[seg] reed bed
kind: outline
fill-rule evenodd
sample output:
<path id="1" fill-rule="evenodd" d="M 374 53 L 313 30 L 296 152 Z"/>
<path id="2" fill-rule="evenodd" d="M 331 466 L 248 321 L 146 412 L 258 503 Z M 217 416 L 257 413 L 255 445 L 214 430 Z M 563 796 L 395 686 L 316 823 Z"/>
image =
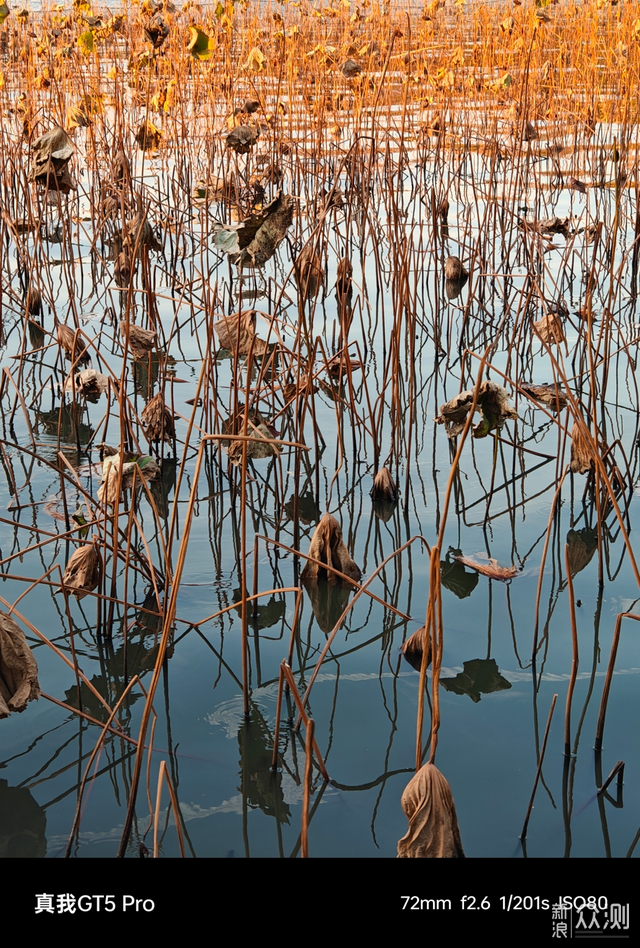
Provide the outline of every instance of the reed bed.
<path id="1" fill-rule="evenodd" d="M 400 855 L 463 855 L 452 799 L 432 775 L 443 754 L 456 799 L 471 784 L 447 727 L 447 697 L 509 690 L 492 654 L 491 630 L 505 634 L 533 702 L 529 786 L 512 788 L 514 840 L 524 817 L 529 854 L 537 843 L 531 784 L 545 786 L 542 753 L 563 750 L 564 855 L 569 855 L 576 765 L 590 759 L 581 733 L 586 719 L 596 730 L 595 790 L 602 788 L 603 733 L 621 641 L 633 666 L 632 630 L 640 579 L 632 541 L 639 427 L 637 290 L 640 235 L 638 160 L 640 23 L 632 4 L 562 2 L 546 5 L 435 1 L 406 13 L 374 2 L 173 4 L 146 0 L 118 12 L 77 0 L 32 10 L 0 7 L 1 460 L 4 474 L 1 563 L 3 611 L 22 626 L 38 660 L 40 683 L 65 734 L 64 769 L 44 761 L 45 780 L 68 782 L 46 805 L 75 801 L 65 842 L 57 819 L 55 854 L 81 855 L 90 788 L 111 784 L 119 812 L 107 836 L 110 855 L 221 854 L 222 841 L 201 843 L 193 831 L 194 806 L 182 797 L 171 707 L 178 700 L 181 742 L 188 740 L 183 714 L 203 721 L 211 687 L 242 699 L 227 712 L 240 752 L 240 789 L 227 775 L 221 811 L 242 815 L 241 847 L 251 856 L 250 814 L 258 809 L 276 825 L 273 855 L 327 854 L 313 828 L 340 792 L 372 792 L 371 838 L 379 807 L 396 807 L 388 832 L 399 838 L 400 797 L 413 772 L 424 777 L 402 800 L 411 826 Z M 376 673 L 384 712 L 375 779 L 344 765 L 358 740 L 358 711 L 341 712 L 340 667 Z M 458 608 L 480 583 L 485 591 L 488 656 L 449 676 L 444 661 L 454 653 Z M 430 838 L 420 795 L 439 793 L 453 819 L 450 842 Z M 591 667 L 580 690 L 578 640 L 587 636 L 579 595 L 594 604 Z M 568 684 L 563 735 L 545 721 L 559 666 Z M 598 797 L 604 849 L 611 854 L 604 790 Z M 34 706 L 1 726 L 28 729 Z M 638 838 L 628 834 L 614 854 L 632 855 Z M 331 668 L 334 698 L 316 697 Z M 602 609 L 606 592 L 620 606 L 610 618 Z M 611 728 L 611 767 L 622 752 Z M 24 774 L 20 786 L 29 794 L 38 781 Z"/>

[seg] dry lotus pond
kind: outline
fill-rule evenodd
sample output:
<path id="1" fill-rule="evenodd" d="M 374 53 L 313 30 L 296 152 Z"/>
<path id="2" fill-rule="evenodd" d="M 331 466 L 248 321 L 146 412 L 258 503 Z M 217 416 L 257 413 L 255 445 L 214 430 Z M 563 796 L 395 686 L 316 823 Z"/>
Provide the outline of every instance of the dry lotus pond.
<path id="1" fill-rule="evenodd" d="M 54 5 L 0 6 L 0 421 L 0 762 L 0 855 L 32 857 L 622 857 L 638 855 L 640 672 L 638 530 L 640 180 L 638 176 L 640 17 L 633 3 L 440 0 L 406 9 L 365 0 L 191 3 L 145 0 L 125 8 L 76 0 Z"/>

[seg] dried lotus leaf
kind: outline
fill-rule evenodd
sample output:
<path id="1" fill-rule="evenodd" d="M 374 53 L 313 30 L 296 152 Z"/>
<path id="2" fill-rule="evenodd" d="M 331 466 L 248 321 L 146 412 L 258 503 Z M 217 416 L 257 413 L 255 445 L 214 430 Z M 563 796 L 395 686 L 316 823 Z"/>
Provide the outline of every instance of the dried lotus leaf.
<path id="1" fill-rule="evenodd" d="M 473 427 L 472 433 L 474 438 L 485 437 L 490 431 L 501 428 L 507 419 L 517 420 L 518 416 L 516 411 L 510 404 L 506 390 L 494 382 L 487 380 L 481 384 L 478 402 L 482 412 L 483 420 Z"/>
<path id="2" fill-rule="evenodd" d="M 545 384 L 537 385 L 526 383 L 521 383 L 521 388 L 532 398 L 540 402 L 555 411 L 563 410 L 567 405 L 567 398 L 558 385 L 552 384 Z"/>
<path id="3" fill-rule="evenodd" d="M 561 344 L 565 339 L 564 333 L 558 312 L 549 312 L 539 320 L 533 324 L 533 328 L 541 340 L 545 343 L 552 343 Z"/>
<path id="4" fill-rule="evenodd" d="M 63 578 L 63 585 L 72 590 L 74 595 L 79 599 L 83 598 L 90 592 L 97 588 L 100 582 L 103 564 L 101 556 L 94 544 L 87 544 L 77 549 L 70 558 L 67 564 Z"/>
<path id="5" fill-rule="evenodd" d="M 90 358 L 89 354 L 86 350 L 86 345 L 77 332 L 70 329 L 66 324 L 60 323 L 57 327 L 57 337 L 58 343 L 64 351 L 66 356 L 71 362 L 81 364 L 90 362 Z"/>
<path id="6" fill-rule="evenodd" d="M 29 701 L 38 699 L 40 695 L 37 664 L 27 643 L 25 635 L 13 619 L 6 613 L 0 611 L 0 718 L 9 716 L 13 711 L 22 712 Z"/>
<path id="7" fill-rule="evenodd" d="M 486 380 L 480 386 L 476 403 L 476 410 L 482 411 L 483 420 L 473 427 L 473 436 L 477 438 L 484 437 L 492 430 L 501 428 L 507 419 L 517 419 L 517 414 L 509 402 L 507 391 L 490 380 Z M 460 434 L 463 430 L 473 402 L 474 390 L 469 390 L 461 393 L 440 407 L 440 413 L 435 420 L 438 424 L 444 424 L 448 438 L 452 438 Z"/>
<path id="8" fill-rule="evenodd" d="M 244 355 L 249 353 L 253 339 L 253 355 L 263 354 L 266 350 L 267 346 L 266 342 L 255 335 L 256 319 L 256 310 L 245 310 L 221 319 L 212 326 L 217 335 L 221 346 L 234 354 Z"/>
<path id="9" fill-rule="evenodd" d="M 239 267 L 261 267 L 272 257 L 285 235 L 293 220 L 294 197 L 280 193 L 257 215 L 250 218 L 237 228 L 240 251 L 229 258 Z"/>
<path id="10" fill-rule="evenodd" d="M 54 191 L 58 190 L 63 193 L 67 194 L 76 187 L 69 175 L 67 166 L 74 153 L 74 148 L 65 131 L 61 127 L 56 127 L 37 140 L 33 145 L 32 154 L 32 163 L 27 180 L 37 182 Z"/>
<path id="11" fill-rule="evenodd" d="M 103 393 L 108 389 L 109 381 L 107 377 L 93 369 L 86 369 L 71 377 L 66 382 L 65 389 L 82 395 L 89 400 L 96 402 Z"/>
<path id="12" fill-rule="evenodd" d="M 507 581 L 517 576 L 519 572 L 518 568 L 514 566 L 508 567 L 501 567 L 496 559 L 492 558 L 487 558 L 487 562 L 479 562 L 470 557 L 460 556 L 453 557 L 456 561 L 468 566 L 480 573 L 492 579 L 503 581 Z"/>
<path id="13" fill-rule="evenodd" d="M 156 338 L 156 333 L 151 330 L 147 330 L 134 324 L 129 324 L 122 322 L 120 324 L 120 333 L 126 339 L 128 335 L 128 342 L 129 348 L 135 360 L 146 362 L 150 351 L 154 346 Z"/>
<path id="14" fill-rule="evenodd" d="M 384 467 L 376 473 L 370 495 L 374 501 L 382 501 L 394 503 L 398 500 L 398 488 L 388 468 Z"/>
<path id="15" fill-rule="evenodd" d="M 129 224 L 127 230 L 133 246 L 144 247 L 157 252 L 161 252 L 163 248 L 162 244 L 157 238 L 145 213 L 141 211 L 135 217 Z"/>
<path id="16" fill-rule="evenodd" d="M 584 423 L 576 421 L 572 427 L 571 436 L 571 457 L 570 468 L 572 473 L 583 474 L 589 473 L 592 469 L 594 464 L 593 459 L 591 440 L 587 435 Z"/>
<path id="17" fill-rule="evenodd" d="M 102 467 L 102 479 L 101 484 L 98 490 L 98 499 L 101 504 L 114 506 L 118 497 L 118 488 L 120 461 L 120 455 L 117 454 L 104 457 Z"/>
<path id="18" fill-rule="evenodd" d="M 156 441 L 171 443 L 175 437 L 175 429 L 173 415 L 166 405 L 162 394 L 158 393 L 146 405 L 141 415 L 141 420 L 146 429 L 145 433 L 149 442 Z"/>
<path id="19" fill-rule="evenodd" d="M 317 296 L 324 281 L 324 273 L 320 258 L 314 251 L 312 244 L 307 244 L 296 259 L 294 266 L 295 277 L 302 302 L 313 299 Z"/>
<path id="20" fill-rule="evenodd" d="M 125 250 L 116 255 L 114 270 L 114 278 L 117 286 L 121 288 L 127 288 L 131 282 L 132 270 L 131 258 Z"/>
<path id="21" fill-rule="evenodd" d="M 585 183 L 573 177 L 568 178 L 567 186 L 568 188 L 579 192 L 585 194 L 587 193 L 587 188 Z"/>
<path id="22" fill-rule="evenodd" d="M 255 126 L 238 125 L 231 131 L 227 137 L 226 142 L 227 147 L 239 154 L 245 154 L 249 152 L 259 137 L 259 129 Z"/>
<path id="23" fill-rule="evenodd" d="M 469 275 L 459 258 L 455 256 L 448 256 L 445 265 L 445 276 L 446 280 L 464 285 L 468 279 Z"/>
<path id="24" fill-rule="evenodd" d="M 120 150 L 115 157 L 113 164 L 113 180 L 116 185 L 121 185 L 130 180 L 131 176 L 129 161 L 123 150 Z"/>
<path id="25" fill-rule="evenodd" d="M 461 433 L 465 426 L 467 417 L 471 408 L 473 397 L 473 392 L 469 390 L 459 394 L 440 407 L 440 414 L 436 417 L 435 421 L 440 424 L 444 424 L 446 432 L 448 438 L 452 438 Z"/>
<path id="26" fill-rule="evenodd" d="M 143 27 L 145 36 L 155 49 L 160 47 L 169 35 L 170 30 L 168 25 L 161 15 L 157 14 L 144 22 Z"/>
<path id="27" fill-rule="evenodd" d="M 350 556 L 342 537 L 342 530 L 337 520 L 327 512 L 320 521 L 313 535 L 309 550 L 309 556 L 357 581 L 361 579 L 361 571 Z M 301 580 L 306 583 L 325 577 L 330 584 L 340 582 L 341 578 L 336 576 L 334 572 L 325 568 L 317 563 L 307 561 L 301 575 Z"/>
<path id="28" fill-rule="evenodd" d="M 532 227 L 539 233 L 545 235 L 552 235 L 559 234 L 567 238 L 571 235 L 569 217 L 563 219 L 556 216 L 554 217 L 533 222 Z"/>
<path id="29" fill-rule="evenodd" d="M 336 294 L 338 305 L 341 310 L 345 307 L 350 306 L 353 292 L 352 284 L 353 266 L 348 257 L 343 257 L 339 262 L 337 267 L 336 290 Z"/>
<path id="30" fill-rule="evenodd" d="M 279 454 L 279 448 L 273 443 L 274 435 L 268 426 L 262 422 L 256 426 L 250 422 L 247 431 L 247 435 L 260 440 L 246 442 L 246 457 L 252 459 L 262 459 Z M 233 441 L 229 448 L 229 457 L 232 464 L 241 464 L 243 455 L 243 441 Z"/>
<path id="31" fill-rule="evenodd" d="M 27 316 L 36 316 L 40 315 L 42 307 L 42 300 L 40 291 L 34 284 L 30 283 L 28 287 L 25 303 L 25 312 Z"/>
<path id="32" fill-rule="evenodd" d="M 425 627 L 423 626 L 412 634 L 401 647 L 404 656 L 408 663 L 417 671 L 421 671 L 424 646 Z M 427 650 L 427 666 L 431 665 L 432 657 L 432 651 L 431 640 L 429 640 Z"/>
<path id="33" fill-rule="evenodd" d="M 465 854 L 463 850 L 453 797 L 449 784 L 434 764 L 426 763 L 409 782 L 402 795 L 401 804 L 409 822 L 409 831 L 398 843 L 398 858 L 464 858 Z"/>
<path id="34" fill-rule="evenodd" d="M 145 120 L 139 127 L 134 137 L 139 149 L 143 151 L 148 150 L 154 150 L 160 147 L 162 140 L 162 131 L 155 126 L 150 120 Z"/>
<path id="35" fill-rule="evenodd" d="M 362 74 L 363 70 L 359 63 L 353 59 L 348 59 L 340 66 L 340 70 L 345 78 L 354 78 Z"/>
<path id="36" fill-rule="evenodd" d="M 146 455 L 141 456 L 133 455 L 129 452 L 125 452 L 124 464 L 119 453 L 103 457 L 102 470 L 102 478 L 98 493 L 98 499 L 101 504 L 115 506 L 118 496 L 118 481 L 122 490 L 131 489 L 133 482 L 133 478 L 136 467 L 143 473 L 145 480 L 149 481 L 158 476 L 160 472 L 160 467 L 154 459 Z M 122 470 L 120 477 L 121 462 Z"/>

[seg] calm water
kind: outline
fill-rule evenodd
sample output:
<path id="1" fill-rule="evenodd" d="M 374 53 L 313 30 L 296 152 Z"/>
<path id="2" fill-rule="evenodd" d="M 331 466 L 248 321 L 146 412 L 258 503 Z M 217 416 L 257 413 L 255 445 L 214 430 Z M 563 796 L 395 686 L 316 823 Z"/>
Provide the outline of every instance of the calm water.
<path id="1" fill-rule="evenodd" d="M 295 180 L 285 164 L 283 187 L 303 201 L 288 236 L 302 246 L 319 215 L 313 196 L 336 182 L 346 195 L 345 206 L 331 211 L 323 231 L 325 282 L 308 329 L 330 356 L 337 346 L 336 263 L 346 252 L 354 266 L 351 355 L 362 362 L 337 402 L 321 357 L 314 361 L 316 422 L 325 444 L 318 448 L 309 412 L 303 426 L 309 452 L 297 473 L 294 450 L 250 463 L 247 493 L 248 585 L 253 583 L 253 536 L 259 533 L 305 552 L 318 519 L 327 509 L 340 521 L 348 548 L 365 578 L 413 535 L 435 542 L 453 453 L 443 427 L 433 422 L 441 403 L 474 384 L 479 362 L 462 354 L 495 343 L 492 378 L 550 383 L 553 368 L 529 325 L 543 314 L 541 299 L 566 301 L 564 364 L 576 392 L 586 393 L 579 309 L 592 256 L 584 235 L 549 237 L 554 246 L 532 256 L 538 238 L 523 238 L 516 208 L 529 207 L 528 220 L 573 215 L 572 230 L 613 219 L 614 191 L 605 187 L 582 194 L 548 187 L 556 168 L 543 156 L 526 179 L 478 154 L 464 162 L 431 152 L 424 163 L 415 151 L 401 170 L 397 154 L 376 156 L 368 203 L 358 189 L 365 165 L 339 171 L 339 150 Z M 442 546 L 444 644 L 437 765 L 451 785 L 467 856 L 521 856 L 520 838 L 552 696 L 559 695 L 527 839 L 528 856 L 624 856 L 633 851 L 640 818 L 638 732 L 640 648 L 633 620 L 625 620 L 616 661 L 601 760 L 594 757 L 594 735 L 617 613 L 635 610 L 639 593 L 614 513 L 605 511 L 600 588 L 596 512 L 584 476 L 566 476 L 551 529 L 537 612 L 537 654 L 532 662 L 539 578 L 552 500 L 570 450 L 552 419 L 505 383 L 520 416 L 494 436 L 466 442 Z M 157 716 L 148 770 L 153 802 L 160 762 L 165 759 L 180 802 L 187 849 L 198 856 L 291 856 L 299 849 L 305 756 L 304 739 L 284 723 L 280 735 L 281 769 L 270 774 L 279 668 L 289 649 L 296 594 L 267 595 L 250 630 L 250 717 L 243 716 L 240 609 L 202 621 L 240 598 L 241 514 L 237 475 L 223 450 L 212 446 L 205 455 L 178 602 L 175 632 L 154 704 Z M 419 540 L 388 564 L 370 589 L 410 620 L 363 595 L 334 640 L 309 698 L 318 744 L 333 784 L 314 771 L 309 855 L 391 857 L 408 826 L 399 799 L 414 770 L 419 675 L 401 658 L 401 643 L 425 622 L 429 559 Z M 94 498 L 100 481 L 98 443 L 118 444 L 118 405 L 100 430 L 107 400 L 87 405 L 78 429 L 59 410 L 63 373 L 55 344 L 26 358 L 20 375 L 14 355 L 49 343 L 23 334 L 15 241 L 3 263 L 14 294 L 4 311 L 3 362 L 24 395 L 35 447 L 9 381 L 3 388 L 2 591 L 8 606 L 74 550 L 63 538 L 36 545 L 65 529 L 59 474 L 54 470 L 59 446 Z M 217 285 L 216 314 L 249 306 L 269 315 L 284 284 L 278 329 L 283 345 L 292 347 L 299 318 L 289 244 L 242 286 L 211 238 L 210 221 L 228 213 L 223 206 L 160 201 L 166 185 L 164 164 L 147 159 L 144 180 L 150 220 L 163 231 L 165 253 L 151 253 L 150 265 L 163 348 L 169 357 L 165 398 L 175 409 L 179 459 L 208 341 L 202 306 Z M 70 837 L 80 780 L 100 732 L 95 726 L 43 698 L 1 722 L 1 854 L 62 857 Z M 45 333 L 68 314 L 69 274 L 81 327 L 119 378 L 123 360 L 117 324 L 125 296 L 113 284 L 107 248 L 93 255 L 90 207 L 82 191 L 70 202 L 71 242 L 55 243 L 58 210 L 50 208 L 41 250 Z M 159 637 L 157 620 L 140 611 L 156 601 L 144 575 L 119 563 L 114 578 L 110 639 L 98 635 L 96 598 L 69 601 L 75 651 L 82 671 L 112 707 L 134 673 L 148 687 Z M 638 322 L 631 270 L 631 227 L 625 215 L 614 254 L 622 275 L 612 303 L 604 277 L 593 293 L 596 319 L 609 304 L 619 327 L 610 348 L 630 347 L 611 361 L 606 391 L 597 408 L 627 485 L 620 498 L 633 545 L 639 504 L 632 491 L 636 480 L 637 398 L 634 385 Z M 132 745 L 109 736 L 91 770 L 72 854 L 83 857 L 115 856 L 122 832 L 133 763 Z M 154 495 L 158 519 L 144 496 L 138 496 L 131 546 L 163 569 L 162 544 L 176 503 L 178 534 L 171 557 L 174 567 L 193 478 L 198 431 L 191 438 L 181 490 L 176 498 L 174 452 L 166 445 L 162 485 Z M 305 595 L 291 665 L 302 693 L 349 591 Z M 34 585 L 16 609 L 69 657 L 69 618 L 55 586 Z M 204 406 L 193 415 L 203 431 L 218 431 L 233 404 L 232 361 L 224 352 L 215 360 Z M 564 549 L 573 543 L 580 661 L 573 702 L 570 760 L 564 756 L 564 711 L 572 654 Z M 76 707 L 74 671 L 26 628 L 38 665 L 42 692 Z M 259 541 L 259 590 L 297 586 L 301 565 L 291 553 Z M 369 497 L 375 471 L 371 418 L 379 429 L 380 466 L 388 455 L 402 490 L 399 505 L 381 511 Z M 458 555 L 484 554 L 521 571 L 509 585 L 489 579 L 453 560 Z M 449 253 L 475 262 L 473 278 L 456 299 L 446 299 L 442 264 Z M 260 402 L 285 440 L 301 433 L 276 384 Z M 152 847 L 145 763 L 129 853 Z M 158 382 L 130 361 L 125 390 L 138 417 Z M 594 795 L 618 759 L 625 762 L 623 806 Z M 136 685 L 118 715 L 124 729 L 136 738 L 145 696 Z M 165 788 L 160 825 L 162 854 L 180 854 Z M 450 200 L 448 233 L 432 229 L 431 189 Z M 83 686 L 83 710 L 103 723 L 108 715 L 97 699 Z M 138 293 L 131 311 L 145 325 L 145 294 Z M 66 502 L 72 514 L 83 497 L 67 485 Z M 299 534 L 292 523 L 295 490 L 300 496 Z M 258 318 L 258 335 L 266 339 L 267 320 Z M 412 391 L 415 398 L 412 428 L 407 410 Z M 630 215 L 631 191 L 621 201 Z M 399 354 L 393 362 L 394 324 Z"/>

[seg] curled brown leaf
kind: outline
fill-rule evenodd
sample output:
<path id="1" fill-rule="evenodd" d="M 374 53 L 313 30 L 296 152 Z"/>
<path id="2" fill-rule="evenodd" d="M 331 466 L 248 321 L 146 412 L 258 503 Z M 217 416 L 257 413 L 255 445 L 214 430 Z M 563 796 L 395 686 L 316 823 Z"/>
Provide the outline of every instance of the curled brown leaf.
<path id="1" fill-rule="evenodd" d="M 128 342 L 129 348 L 135 360 L 146 362 L 149 354 L 154 346 L 156 339 L 156 334 L 153 330 L 148 330 L 131 323 L 120 322 L 120 329 L 121 336 L 126 339 L 128 336 Z"/>
<path id="2" fill-rule="evenodd" d="M 318 255 L 314 250 L 312 243 L 306 245 L 296 259 L 294 266 L 295 276 L 300 296 L 303 302 L 315 298 L 318 294 L 324 282 L 324 273 L 321 261 Z"/>
<path id="3" fill-rule="evenodd" d="M 212 325 L 217 335 L 221 346 L 234 354 L 245 355 L 249 353 L 253 340 L 253 355 L 263 354 L 266 350 L 267 346 L 266 342 L 256 336 L 256 310 L 245 310 L 222 318 Z"/>
<path id="4" fill-rule="evenodd" d="M 57 338 L 59 346 L 63 349 L 68 360 L 80 364 L 87 363 L 91 360 L 89 354 L 86 350 L 86 346 L 80 335 L 69 328 L 66 324 L 60 323 L 57 327 Z"/>
<path id="5" fill-rule="evenodd" d="M 351 557 L 343 540 L 341 527 L 336 519 L 327 512 L 322 518 L 317 526 L 311 541 L 308 555 L 357 581 L 361 578 L 361 571 Z M 324 576 L 331 585 L 341 581 L 333 572 L 316 563 L 307 561 L 300 578 L 304 582 L 312 582 Z"/>
<path id="6" fill-rule="evenodd" d="M 6 613 L 0 611 L 0 719 L 9 716 L 13 711 L 20 712 L 24 711 L 28 702 L 39 698 L 40 693 L 37 664 L 27 643 L 25 635 L 13 619 Z"/>
<path id="7" fill-rule="evenodd" d="M 503 581 L 507 581 L 514 578 L 519 572 L 518 568 L 514 566 L 508 567 L 501 567 L 496 559 L 492 558 L 488 558 L 488 562 L 479 562 L 470 557 L 460 556 L 454 556 L 455 560 L 468 566 L 480 573 L 492 579 Z"/>
<path id="8" fill-rule="evenodd" d="M 555 411 L 563 410 L 567 405 L 567 397 L 557 384 L 544 384 L 538 385 L 527 383 L 521 383 L 521 388 L 533 399 L 540 402 Z"/>
<path id="9" fill-rule="evenodd" d="M 533 328 L 541 340 L 546 343 L 553 343 L 560 344 L 565 340 L 565 336 L 558 312 L 549 312 L 539 320 L 533 324 Z"/>
<path id="10" fill-rule="evenodd" d="M 424 646 L 425 625 L 412 634 L 401 647 L 404 657 L 411 666 L 418 671 L 421 671 Z M 427 666 L 431 664 L 432 658 L 432 652 L 431 641 L 429 640 L 427 651 Z"/>
<path id="11" fill-rule="evenodd" d="M 94 544 L 87 544 L 77 549 L 70 558 L 67 564 L 63 578 L 63 585 L 71 590 L 78 599 L 82 599 L 99 585 L 102 574 L 103 565 L 101 556 Z"/>
<path id="12" fill-rule="evenodd" d="M 76 187 L 69 174 L 68 164 L 73 155 L 75 150 L 65 131 L 59 127 L 55 127 L 37 140 L 33 145 L 32 156 L 32 163 L 27 180 L 38 182 L 53 191 L 58 190 L 63 194 L 67 194 Z"/>
<path id="13" fill-rule="evenodd" d="M 589 473 L 592 469 L 594 465 L 591 442 L 587 435 L 587 431 L 583 421 L 576 421 L 572 427 L 571 436 L 571 457 L 570 468 L 572 473 L 583 474 Z"/>
<path id="14" fill-rule="evenodd" d="M 146 429 L 145 433 L 149 442 L 156 441 L 171 443 L 175 437 L 175 428 L 173 415 L 166 405 L 162 393 L 157 393 L 146 405 L 141 415 L 141 420 Z"/>
<path id="15" fill-rule="evenodd" d="M 373 500 L 395 503 L 398 498 L 398 488 L 388 468 L 384 467 L 375 474 L 374 483 L 370 493 Z"/>
<path id="16" fill-rule="evenodd" d="M 272 257 L 293 221 L 294 198 L 279 191 L 277 196 L 259 212 L 252 215 L 237 228 L 240 251 L 229 257 L 238 267 L 261 267 Z"/>
<path id="17" fill-rule="evenodd" d="M 398 858 L 464 858 L 465 854 L 462 845 L 453 796 L 448 782 L 439 770 L 429 762 L 422 767 L 405 788 L 400 802 L 409 821 L 409 831 L 398 843 Z"/>
<path id="18" fill-rule="evenodd" d="M 517 413 L 510 404 L 506 390 L 491 380 L 485 380 L 480 386 L 476 403 L 476 410 L 482 412 L 483 417 L 482 421 L 475 425 L 472 432 L 474 437 L 479 438 L 484 437 L 492 430 L 501 428 L 507 419 L 517 419 Z M 435 420 L 438 424 L 444 424 L 448 438 L 452 438 L 460 434 L 463 430 L 473 402 L 474 394 L 473 389 L 461 393 L 440 407 L 440 413 Z"/>

